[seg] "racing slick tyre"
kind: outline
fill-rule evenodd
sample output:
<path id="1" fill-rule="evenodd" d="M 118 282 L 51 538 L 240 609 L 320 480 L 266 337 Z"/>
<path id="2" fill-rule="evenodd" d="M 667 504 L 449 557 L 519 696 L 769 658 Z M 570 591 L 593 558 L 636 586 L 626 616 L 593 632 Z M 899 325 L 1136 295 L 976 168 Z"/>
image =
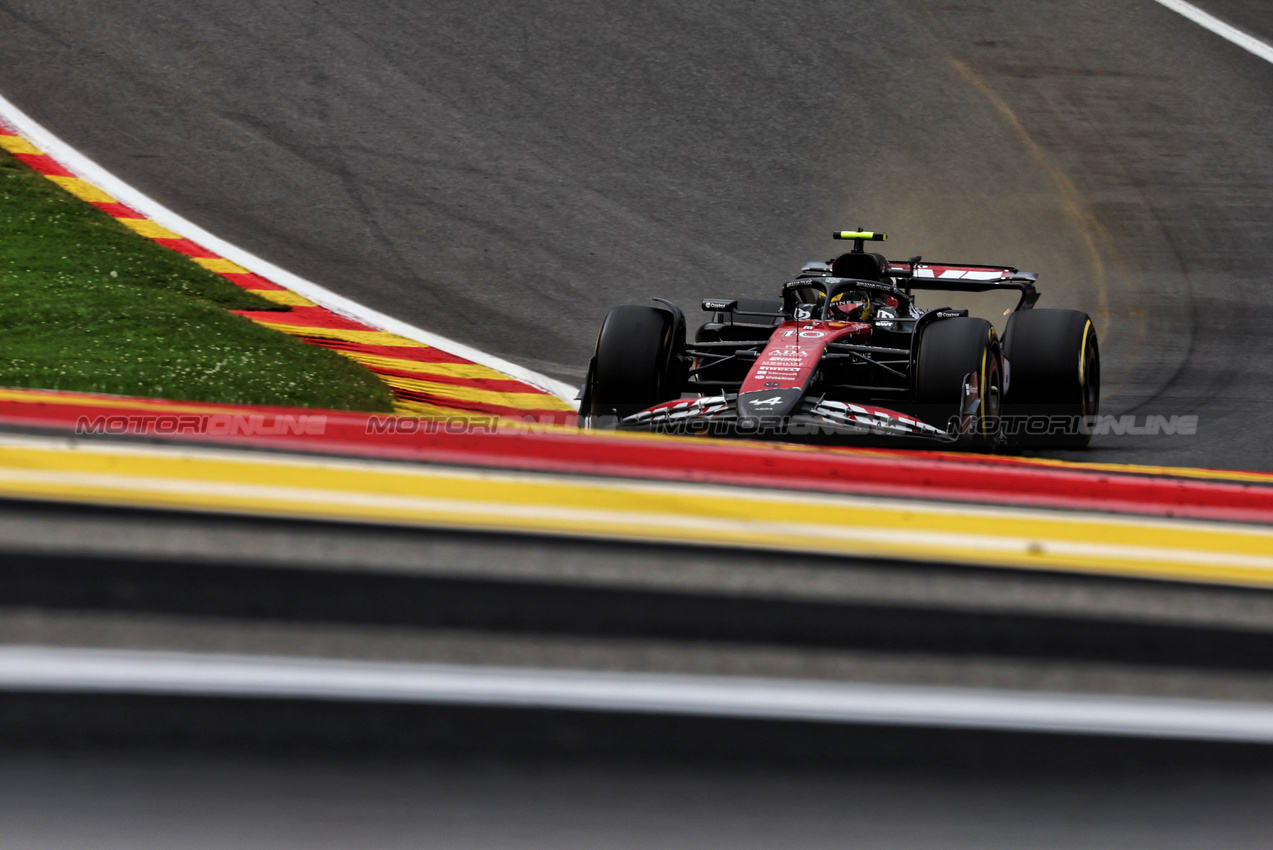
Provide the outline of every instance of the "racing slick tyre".
<path id="1" fill-rule="evenodd" d="M 1008 365 L 1009 386 L 1004 401 L 1004 423 L 1007 441 L 1014 446 L 1056 447 L 1084 447 L 1090 442 L 1092 425 L 1099 408 L 1100 366 L 1097 335 L 1090 317 L 1081 311 L 1057 309 L 1031 310 L 1013 312 L 1007 323 L 1004 336 L 1004 355 Z"/>
<path id="2" fill-rule="evenodd" d="M 1000 343 L 993 325 L 984 319 L 958 317 L 938 320 L 923 329 L 919 342 L 916 369 L 917 414 L 928 423 L 958 435 L 959 445 L 992 446 L 997 443 L 1002 381 L 1002 360 Z"/>
<path id="3" fill-rule="evenodd" d="M 677 348 L 684 346 L 684 326 L 677 327 L 673 314 L 667 310 L 646 306 L 618 306 L 608 313 L 601 327 L 581 409 L 581 425 L 596 427 L 612 426 L 618 420 L 659 403 L 680 397 L 682 379 L 678 372 L 679 360 Z"/>

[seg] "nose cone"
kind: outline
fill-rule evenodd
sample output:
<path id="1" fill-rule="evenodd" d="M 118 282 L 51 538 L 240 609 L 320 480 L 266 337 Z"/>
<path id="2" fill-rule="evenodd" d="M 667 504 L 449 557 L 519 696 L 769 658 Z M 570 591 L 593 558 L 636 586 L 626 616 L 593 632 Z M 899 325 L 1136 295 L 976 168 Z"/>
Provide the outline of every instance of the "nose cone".
<path id="1" fill-rule="evenodd" d="M 804 394 L 804 388 L 787 388 L 752 391 L 740 393 L 737 405 L 740 426 L 753 428 L 776 424 L 794 412 Z"/>

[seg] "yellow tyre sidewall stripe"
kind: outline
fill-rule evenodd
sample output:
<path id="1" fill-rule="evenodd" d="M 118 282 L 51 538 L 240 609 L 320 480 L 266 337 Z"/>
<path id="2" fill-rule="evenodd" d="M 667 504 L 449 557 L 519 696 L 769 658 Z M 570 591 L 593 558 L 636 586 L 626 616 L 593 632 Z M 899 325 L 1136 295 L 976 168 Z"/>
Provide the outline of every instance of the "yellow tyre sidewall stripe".
<path id="1" fill-rule="evenodd" d="M 1092 330 L 1092 324 L 1090 320 L 1086 322 L 1081 342 L 1078 373 L 1078 380 L 1081 388 L 1085 388 L 1087 384 L 1086 375 L 1086 341 Z"/>
<path id="2" fill-rule="evenodd" d="M 1273 530 L 1248 526 L 848 497 L 811 495 L 740 488 L 594 479 L 355 462 L 319 463 L 299 458 L 265 457 L 224 452 L 176 453 L 79 445 L 73 450 L 10 444 L 0 448 L 0 494 L 10 497 L 512 532 L 524 532 L 903 559 L 1254 585 L 1273 586 Z"/>

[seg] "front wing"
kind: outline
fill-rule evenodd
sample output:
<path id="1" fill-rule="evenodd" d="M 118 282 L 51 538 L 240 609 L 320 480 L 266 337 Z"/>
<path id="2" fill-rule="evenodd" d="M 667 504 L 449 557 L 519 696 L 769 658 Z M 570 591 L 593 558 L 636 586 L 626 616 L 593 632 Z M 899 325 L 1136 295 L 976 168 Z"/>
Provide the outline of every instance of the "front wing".
<path id="1" fill-rule="evenodd" d="M 617 426 L 622 429 L 649 430 L 664 433 L 730 435 L 817 436 L 912 438 L 950 443 L 957 441 L 959 436 L 899 412 L 867 405 L 810 398 L 803 399 L 792 415 L 770 419 L 739 419 L 736 394 L 726 394 L 665 402 L 622 419 Z"/>

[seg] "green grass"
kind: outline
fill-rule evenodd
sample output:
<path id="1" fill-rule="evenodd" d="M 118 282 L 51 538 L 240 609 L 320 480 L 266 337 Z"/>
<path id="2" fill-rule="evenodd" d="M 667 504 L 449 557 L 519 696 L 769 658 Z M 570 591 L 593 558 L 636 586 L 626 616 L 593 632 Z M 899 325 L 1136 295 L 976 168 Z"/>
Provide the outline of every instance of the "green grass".
<path id="1" fill-rule="evenodd" d="M 214 402 L 386 411 L 392 407 L 389 389 L 371 372 L 336 353 L 259 326 L 226 310 L 285 310 L 198 266 L 188 258 L 137 235 L 106 214 L 72 196 L 0 150 L 0 386 L 95 392 Z"/>

